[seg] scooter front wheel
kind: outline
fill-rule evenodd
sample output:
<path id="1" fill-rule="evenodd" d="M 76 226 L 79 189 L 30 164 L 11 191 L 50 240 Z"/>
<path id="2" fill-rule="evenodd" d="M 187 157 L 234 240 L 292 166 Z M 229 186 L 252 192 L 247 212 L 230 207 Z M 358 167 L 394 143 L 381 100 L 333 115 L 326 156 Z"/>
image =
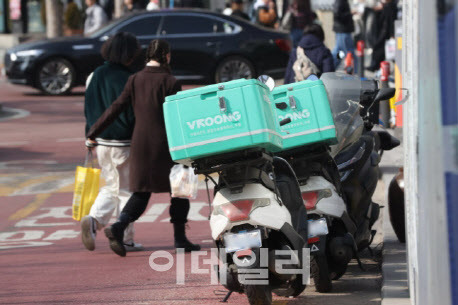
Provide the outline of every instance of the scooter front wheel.
<path id="1" fill-rule="evenodd" d="M 271 305 L 272 303 L 272 291 L 270 286 L 268 285 L 246 285 L 245 288 L 245 292 L 248 298 L 250 305 Z"/>

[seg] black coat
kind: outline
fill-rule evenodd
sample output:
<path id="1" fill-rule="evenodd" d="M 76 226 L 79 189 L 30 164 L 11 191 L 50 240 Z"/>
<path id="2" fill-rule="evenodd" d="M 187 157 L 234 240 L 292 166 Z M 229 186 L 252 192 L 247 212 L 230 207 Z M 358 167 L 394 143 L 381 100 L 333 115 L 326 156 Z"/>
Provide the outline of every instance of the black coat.
<path id="1" fill-rule="evenodd" d="M 334 22 L 333 27 L 333 31 L 337 33 L 352 33 L 354 30 L 354 24 L 348 0 L 336 0 L 334 4 L 333 15 L 333 20 Z"/>

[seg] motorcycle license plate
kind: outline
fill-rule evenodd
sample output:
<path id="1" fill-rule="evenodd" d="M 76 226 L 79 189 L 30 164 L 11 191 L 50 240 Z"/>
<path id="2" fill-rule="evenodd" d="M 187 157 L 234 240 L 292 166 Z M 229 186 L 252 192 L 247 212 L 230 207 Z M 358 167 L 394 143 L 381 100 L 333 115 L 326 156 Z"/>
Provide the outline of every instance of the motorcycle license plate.
<path id="1" fill-rule="evenodd" d="M 236 251 L 254 248 L 260 248 L 262 245 L 261 233 L 260 230 L 254 230 L 252 231 L 248 231 L 236 233 L 227 233 L 223 235 L 224 244 L 226 249 L 226 253 L 236 252 Z"/>
<path id="2" fill-rule="evenodd" d="M 325 218 L 319 218 L 321 219 L 313 220 L 309 220 L 308 223 L 308 238 L 312 237 L 326 235 L 329 233 L 328 230 L 327 222 Z"/>

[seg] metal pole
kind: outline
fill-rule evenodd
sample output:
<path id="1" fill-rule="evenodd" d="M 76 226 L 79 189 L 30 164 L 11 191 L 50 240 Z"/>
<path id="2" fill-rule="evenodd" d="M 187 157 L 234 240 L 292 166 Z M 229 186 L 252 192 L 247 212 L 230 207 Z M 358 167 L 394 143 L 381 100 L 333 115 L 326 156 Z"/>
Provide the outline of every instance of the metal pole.
<path id="1" fill-rule="evenodd" d="M 46 18 L 47 38 L 54 38 L 62 36 L 63 32 L 62 33 L 63 23 L 63 17 L 62 6 L 59 0 L 46 0 Z"/>
<path id="2" fill-rule="evenodd" d="M 391 112 L 389 100 L 383 100 L 385 101 L 380 101 L 379 108 L 379 112 L 380 120 L 383 126 L 387 128 L 391 125 L 389 124 L 390 116 L 390 112 Z M 384 61 L 380 63 L 381 75 L 381 87 L 384 88 L 388 88 L 389 86 L 390 62 Z"/>
<path id="3" fill-rule="evenodd" d="M 114 0 L 115 7 L 114 14 L 115 18 L 118 18 L 122 16 L 123 14 L 123 0 Z"/>
<path id="4" fill-rule="evenodd" d="M 364 54 L 365 44 L 364 40 L 359 40 L 357 43 L 356 58 L 357 56 L 357 71 L 358 75 L 362 78 L 364 77 Z"/>

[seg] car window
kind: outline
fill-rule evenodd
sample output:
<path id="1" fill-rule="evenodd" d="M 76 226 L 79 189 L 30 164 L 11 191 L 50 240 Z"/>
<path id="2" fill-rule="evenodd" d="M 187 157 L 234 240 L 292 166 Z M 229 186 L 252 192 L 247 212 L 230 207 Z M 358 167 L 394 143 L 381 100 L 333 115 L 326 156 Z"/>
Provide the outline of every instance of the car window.
<path id="1" fill-rule="evenodd" d="M 228 22 L 215 21 L 217 22 L 215 22 L 217 25 L 217 32 L 219 33 L 223 33 L 230 34 L 235 32 L 236 30 L 236 29 L 235 25 Z"/>
<path id="2" fill-rule="evenodd" d="M 120 32 L 128 32 L 133 34 L 137 36 L 151 36 L 156 35 L 160 20 L 160 16 L 156 16 L 152 17 L 150 16 L 145 18 L 135 20 L 127 24 L 120 27 L 117 31 Z"/>
<path id="3" fill-rule="evenodd" d="M 162 29 L 162 35 L 185 34 L 200 34 L 215 33 L 219 31 L 218 25 L 216 20 L 202 16 L 165 16 L 164 23 Z"/>
<path id="4" fill-rule="evenodd" d="M 112 20 L 101 28 L 91 33 L 84 34 L 86 35 L 84 36 L 89 37 L 94 38 L 99 36 L 103 34 L 108 34 L 108 32 L 109 32 L 119 24 L 119 20 Z"/>

